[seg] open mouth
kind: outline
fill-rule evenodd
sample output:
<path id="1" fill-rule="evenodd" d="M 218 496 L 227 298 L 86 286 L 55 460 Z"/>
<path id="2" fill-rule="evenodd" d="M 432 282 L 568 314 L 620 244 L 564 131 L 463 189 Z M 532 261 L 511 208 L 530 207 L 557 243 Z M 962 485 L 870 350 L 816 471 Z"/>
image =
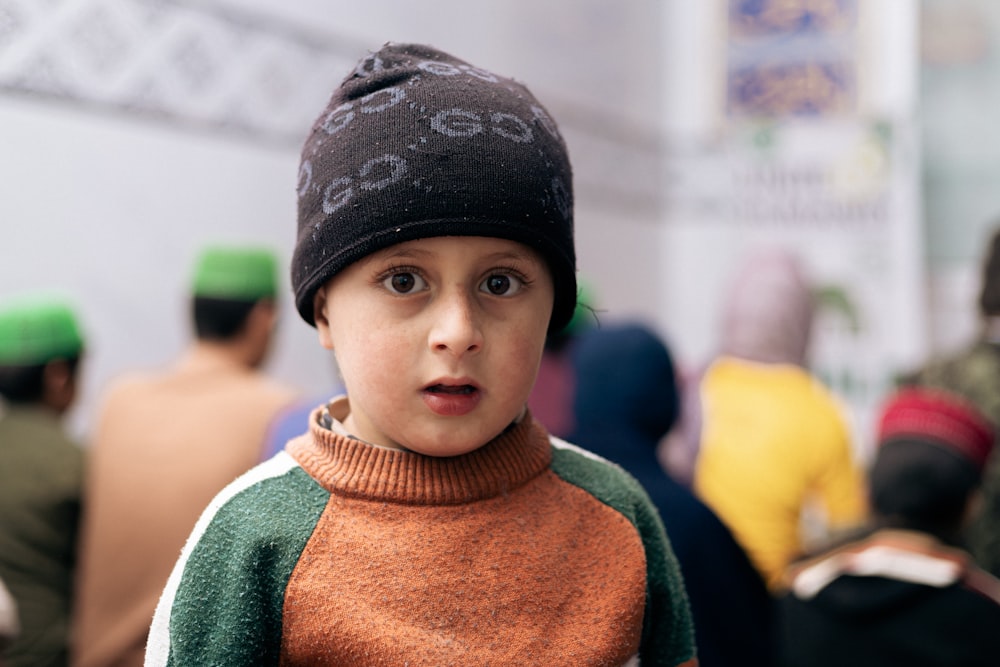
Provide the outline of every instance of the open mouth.
<path id="1" fill-rule="evenodd" d="M 457 417 L 465 415 L 473 411 L 483 398 L 483 390 L 472 383 L 462 382 L 463 378 L 455 378 L 450 381 L 432 383 L 426 386 L 423 391 L 423 400 L 431 411 L 438 415 L 448 417 Z"/>
<path id="2" fill-rule="evenodd" d="M 458 385 L 451 385 L 435 384 L 427 387 L 425 391 L 432 393 L 436 393 L 452 395 L 465 395 L 474 393 L 477 389 L 473 386 L 468 384 Z"/>

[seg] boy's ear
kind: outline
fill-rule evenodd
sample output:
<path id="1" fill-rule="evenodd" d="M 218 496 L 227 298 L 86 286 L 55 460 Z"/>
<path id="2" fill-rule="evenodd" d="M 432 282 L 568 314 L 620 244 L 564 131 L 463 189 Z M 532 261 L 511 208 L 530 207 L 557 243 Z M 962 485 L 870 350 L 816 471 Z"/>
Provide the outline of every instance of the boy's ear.
<path id="1" fill-rule="evenodd" d="M 330 330 L 330 326 L 326 311 L 326 291 L 325 286 L 315 292 L 313 306 L 314 320 L 317 331 L 320 344 L 325 348 L 329 350 L 333 350 L 333 343 Z"/>

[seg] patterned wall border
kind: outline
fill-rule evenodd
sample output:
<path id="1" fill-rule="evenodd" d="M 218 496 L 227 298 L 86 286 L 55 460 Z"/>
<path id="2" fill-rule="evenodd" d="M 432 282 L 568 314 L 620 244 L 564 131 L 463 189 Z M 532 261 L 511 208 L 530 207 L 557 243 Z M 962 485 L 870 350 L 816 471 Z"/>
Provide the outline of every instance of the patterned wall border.
<path id="1" fill-rule="evenodd" d="M 364 49 L 361 45 L 222 9 L 166 0 L 0 0 L 0 92 L 20 94 L 149 117 L 175 124 L 233 131 L 260 141 L 298 144 L 327 95 Z"/>
<path id="2" fill-rule="evenodd" d="M 186 0 L 0 0 L 0 95 L 16 95 L 98 111 L 148 119 L 184 129 L 226 133 L 243 140 L 297 149 L 328 95 L 369 46 L 339 35 L 315 32 L 268 17 Z M 659 132 L 556 98 L 549 105 L 571 143 L 579 200 L 601 208 L 654 219 L 661 213 L 664 146 Z"/>

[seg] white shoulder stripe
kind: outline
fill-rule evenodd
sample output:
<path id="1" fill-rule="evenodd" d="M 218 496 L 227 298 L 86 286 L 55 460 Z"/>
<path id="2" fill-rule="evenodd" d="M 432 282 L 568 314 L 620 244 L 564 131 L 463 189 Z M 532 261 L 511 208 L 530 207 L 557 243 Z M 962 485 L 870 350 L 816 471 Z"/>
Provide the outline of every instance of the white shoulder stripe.
<path id="1" fill-rule="evenodd" d="M 807 600 L 814 597 L 841 575 L 870 576 L 880 577 L 941 588 L 957 582 L 962 575 L 962 565 L 951 560 L 886 546 L 874 546 L 857 553 L 840 553 L 807 568 L 795 577 L 792 588 L 797 597 Z"/>
<path id="2" fill-rule="evenodd" d="M 608 463 L 612 463 L 612 462 L 597 454 L 574 444 L 568 442 L 551 434 L 549 438 L 551 445 L 556 448 L 574 451 L 590 459 Z"/>
<path id="3" fill-rule="evenodd" d="M 216 495 L 200 516 L 185 544 L 173 569 L 158 603 L 152 622 L 146 649 L 145 667 L 161 667 L 166 665 L 169 656 L 170 636 L 169 618 L 174 599 L 188 558 L 214 517 L 225 504 L 240 492 L 266 479 L 278 477 L 299 465 L 286 451 L 281 451 L 273 457 L 249 470 L 228 485 Z"/>

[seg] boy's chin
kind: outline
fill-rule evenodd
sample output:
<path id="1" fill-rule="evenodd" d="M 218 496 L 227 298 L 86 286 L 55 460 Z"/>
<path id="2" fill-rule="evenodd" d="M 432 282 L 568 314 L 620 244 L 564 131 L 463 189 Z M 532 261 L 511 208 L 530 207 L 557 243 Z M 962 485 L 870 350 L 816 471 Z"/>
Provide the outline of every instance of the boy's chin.
<path id="1" fill-rule="evenodd" d="M 470 442 L 452 442 L 446 443 L 438 442 L 425 444 L 419 442 L 412 445 L 402 445 L 403 450 L 427 456 L 443 458 L 458 456 L 470 453 L 485 446 L 490 440 L 483 442 L 476 441 Z"/>
<path id="2" fill-rule="evenodd" d="M 438 437 L 415 437 L 400 445 L 404 450 L 432 457 L 450 457 L 459 456 L 473 452 L 485 446 L 504 431 L 500 428 L 496 434 L 481 433 L 464 435 L 453 433 L 442 434 Z"/>
<path id="3" fill-rule="evenodd" d="M 522 406 L 511 418 L 500 418 L 496 415 L 491 419 L 485 420 L 468 417 L 427 424 L 422 424 L 423 428 L 417 428 L 409 432 L 399 433 L 395 441 L 399 449 L 433 457 L 452 457 L 467 454 L 483 447 L 501 435 L 513 425 L 523 419 L 527 408 Z"/>

